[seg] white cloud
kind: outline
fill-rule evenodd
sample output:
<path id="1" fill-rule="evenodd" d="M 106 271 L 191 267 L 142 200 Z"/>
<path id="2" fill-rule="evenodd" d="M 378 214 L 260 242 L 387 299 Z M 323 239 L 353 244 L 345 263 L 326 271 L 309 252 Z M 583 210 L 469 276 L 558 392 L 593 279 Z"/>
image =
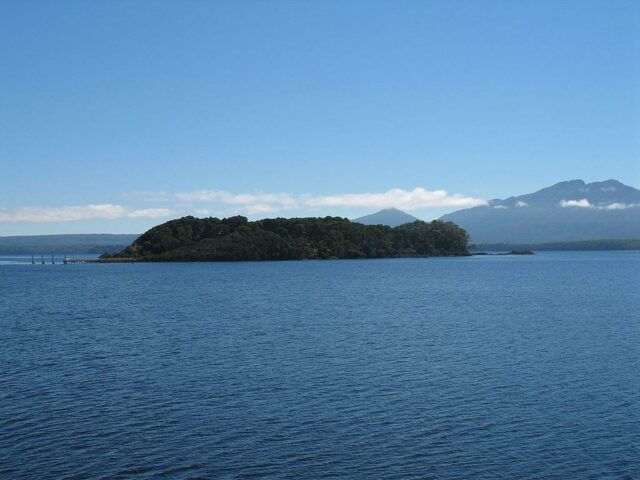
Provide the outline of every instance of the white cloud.
<path id="1" fill-rule="evenodd" d="M 518 208 L 526 207 L 529 206 L 528 203 L 527 203 L 523 201 L 517 201 L 515 205 Z"/>
<path id="2" fill-rule="evenodd" d="M 149 208 L 135 209 L 115 204 L 92 204 L 80 206 L 0 208 L 0 223 L 32 222 L 37 223 L 69 222 L 96 219 L 147 218 L 155 218 L 192 213 L 202 216 L 242 213 L 250 215 L 272 214 L 283 211 L 310 211 L 331 208 L 365 208 L 369 209 L 394 207 L 406 210 L 437 207 L 452 207 L 461 208 L 489 204 L 485 200 L 456 194 L 449 195 L 444 189 L 431 191 L 423 188 L 407 190 L 397 188 L 382 192 L 360 193 L 349 193 L 334 195 L 321 195 L 278 193 L 236 193 L 220 190 L 201 190 L 177 193 L 157 192 L 132 193 L 128 197 L 137 197 L 156 202 L 162 202 L 172 208 Z M 233 207 L 234 212 L 229 212 L 229 207 Z"/>
<path id="3" fill-rule="evenodd" d="M 508 209 L 508 207 L 503 205 L 494 205 L 493 208 L 496 209 Z"/>
<path id="4" fill-rule="evenodd" d="M 560 202 L 560 206 L 564 208 L 572 207 L 587 208 L 591 208 L 592 206 L 587 199 L 582 199 L 578 200 L 563 200 Z"/>
<path id="5" fill-rule="evenodd" d="M 383 208 L 394 207 L 406 210 L 414 210 L 422 208 L 441 207 L 456 207 L 461 208 L 488 204 L 485 200 L 465 196 L 458 194 L 449 195 L 445 190 L 438 190 L 432 191 L 422 188 L 415 188 L 411 191 L 397 188 L 383 192 L 365 193 L 349 193 L 334 195 L 294 195 L 286 193 L 279 193 L 235 194 L 227 191 L 217 190 L 201 190 L 190 192 L 184 192 L 174 195 L 177 200 L 189 202 L 204 202 L 217 203 L 242 207 L 248 214 L 269 213 L 285 210 L 316 209 L 324 207 L 369 208 Z"/>
<path id="6" fill-rule="evenodd" d="M 332 206 L 378 208 L 393 207 L 408 210 L 435 207 L 468 207 L 488 204 L 485 200 L 462 196 L 458 194 L 450 195 L 444 190 L 429 191 L 423 188 L 415 188 L 411 190 L 405 190 L 397 188 L 380 193 L 365 193 L 324 196 L 305 196 L 301 199 L 305 205 L 312 207 Z"/>
<path id="7" fill-rule="evenodd" d="M 565 208 L 567 207 L 571 207 L 590 208 L 602 210 L 618 210 L 630 208 L 640 207 L 640 203 L 632 203 L 628 204 L 615 202 L 607 205 L 603 204 L 597 204 L 599 205 L 592 204 L 586 199 L 579 200 L 563 200 L 560 202 L 560 206 Z"/>
<path id="8" fill-rule="evenodd" d="M 261 206 L 269 206 L 273 207 L 277 206 L 281 209 L 294 209 L 298 207 L 296 199 L 288 193 L 234 194 L 230 192 L 218 190 L 200 190 L 196 191 L 179 193 L 175 194 L 175 198 L 182 201 L 193 202 L 201 202 L 222 203 L 228 205 Z"/>
<path id="9" fill-rule="evenodd" d="M 617 210 L 631 208 L 640 207 L 640 204 L 637 203 L 633 204 L 617 203 L 613 203 L 602 207 L 600 207 L 609 210 Z"/>
<path id="10" fill-rule="evenodd" d="M 46 207 L 34 207 L 0 208 L 0 223 L 19 223 L 30 222 L 37 223 L 66 222 L 97 219 L 140 218 L 155 218 L 169 216 L 172 212 L 166 208 L 132 209 L 123 206 L 111 204 L 91 204 L 84 206 Z"/>
<path id="11" fill-rule="evenodd" d="M 248 214 L 260 214 L 276 212 L 280 209 L 275 206 L 272 206 L 267 204 L 257 203 L 259 204 L 254 204 L 246 205 L 244 209 Z"/>

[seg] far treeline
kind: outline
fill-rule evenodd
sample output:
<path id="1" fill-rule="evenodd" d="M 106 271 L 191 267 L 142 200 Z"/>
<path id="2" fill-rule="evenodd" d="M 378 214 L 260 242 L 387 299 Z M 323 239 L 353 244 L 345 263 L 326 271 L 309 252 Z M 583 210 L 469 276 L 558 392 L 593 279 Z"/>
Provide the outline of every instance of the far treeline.
<path id="1" fill-rule="evenodd" d="M 487 244 L 478 244 L 469 246 L 470 250 L 499 251 L 526 250 L 547 251 L 597 251 L 620 250 L 640 250 L 640 239 L 604 239 L 602 240 L 591 240 L 528 244 L 509 243 Z"/>
<path id="2" fill-rule="evenodd" d="M 244 216 L 236 216 L 223 219 L 213 218 L 197 218 L 188 216 L 158 225 L 143 234 L 115 257 L 133 257 L 140 260 L 155 261 L 229 261 L 252 260 L 296 260 L 305 259 L 414 257 L 467 255 L 468 234 L 456 224 L 437 220 L 429 223 L 418 221 L 393 228 L 381 225 L 363 225 L 340 217 L 308 218 L 276 218 L 249 222 Z"/>

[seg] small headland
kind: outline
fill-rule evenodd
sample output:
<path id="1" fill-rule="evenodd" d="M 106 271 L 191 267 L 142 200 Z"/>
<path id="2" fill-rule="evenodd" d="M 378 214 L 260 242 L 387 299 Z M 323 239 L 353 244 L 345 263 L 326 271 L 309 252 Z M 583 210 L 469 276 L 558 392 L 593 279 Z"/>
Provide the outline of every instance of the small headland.
<path id="1" fill-rule="evenodd" d="M 471 256 L 496 256 L 517 255 L 534 255 L 534 252 L 530 250 L 512 250 L 508 252 L 471 252 Z"/>

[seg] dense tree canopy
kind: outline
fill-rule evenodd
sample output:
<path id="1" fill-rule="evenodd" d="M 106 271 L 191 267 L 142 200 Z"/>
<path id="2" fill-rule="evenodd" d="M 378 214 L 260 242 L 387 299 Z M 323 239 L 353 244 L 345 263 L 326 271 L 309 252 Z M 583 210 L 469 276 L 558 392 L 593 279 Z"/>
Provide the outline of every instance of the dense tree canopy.
<path id="1" fill-rule="evenodd" d="M 462 255 L 466 255 L 468 238 L 466 231 L 451 222 L 434 221 L 429 223 L 418 221 L 393 228 L 381 225 L 363 225 L 340 217 L 283 218 L 267 219 L 250 222 L 245 217 L 236 216 L 223 219 L 213 218 L 200 219 L 189 216 L 167 222 L 151 229 L 142 235 L 130 246 L 115 256 L 134 257 L 144 260 L 165 261 L 212 261 L 320 259 L 337 258 L 369 258 Z"/>

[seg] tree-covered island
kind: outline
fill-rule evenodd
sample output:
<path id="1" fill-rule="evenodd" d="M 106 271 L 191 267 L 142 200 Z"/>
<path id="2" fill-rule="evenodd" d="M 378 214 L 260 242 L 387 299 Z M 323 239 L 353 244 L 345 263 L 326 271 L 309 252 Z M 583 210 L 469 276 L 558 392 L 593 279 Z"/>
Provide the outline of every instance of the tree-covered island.
<path id="1" fill-rule="evenodd" d="M 467 255 L 468 234 L 452 222 L 435 221 L 429 222 L 417 221 L 392 228 L 384 225 L 365 225 L 337 217 L 284 218 L 266 219 L 250 222 L 241 215 L 222 219 L 214 218 L 197 218 L 188 216 L 158 225 L 140 236 L 129 246 L 114 256 L 122 258 L 129 257 L 144 261 L 221 261 L 322 259 L 338 258 L 342 259 L 435 256 L 452 256 Z"/>

